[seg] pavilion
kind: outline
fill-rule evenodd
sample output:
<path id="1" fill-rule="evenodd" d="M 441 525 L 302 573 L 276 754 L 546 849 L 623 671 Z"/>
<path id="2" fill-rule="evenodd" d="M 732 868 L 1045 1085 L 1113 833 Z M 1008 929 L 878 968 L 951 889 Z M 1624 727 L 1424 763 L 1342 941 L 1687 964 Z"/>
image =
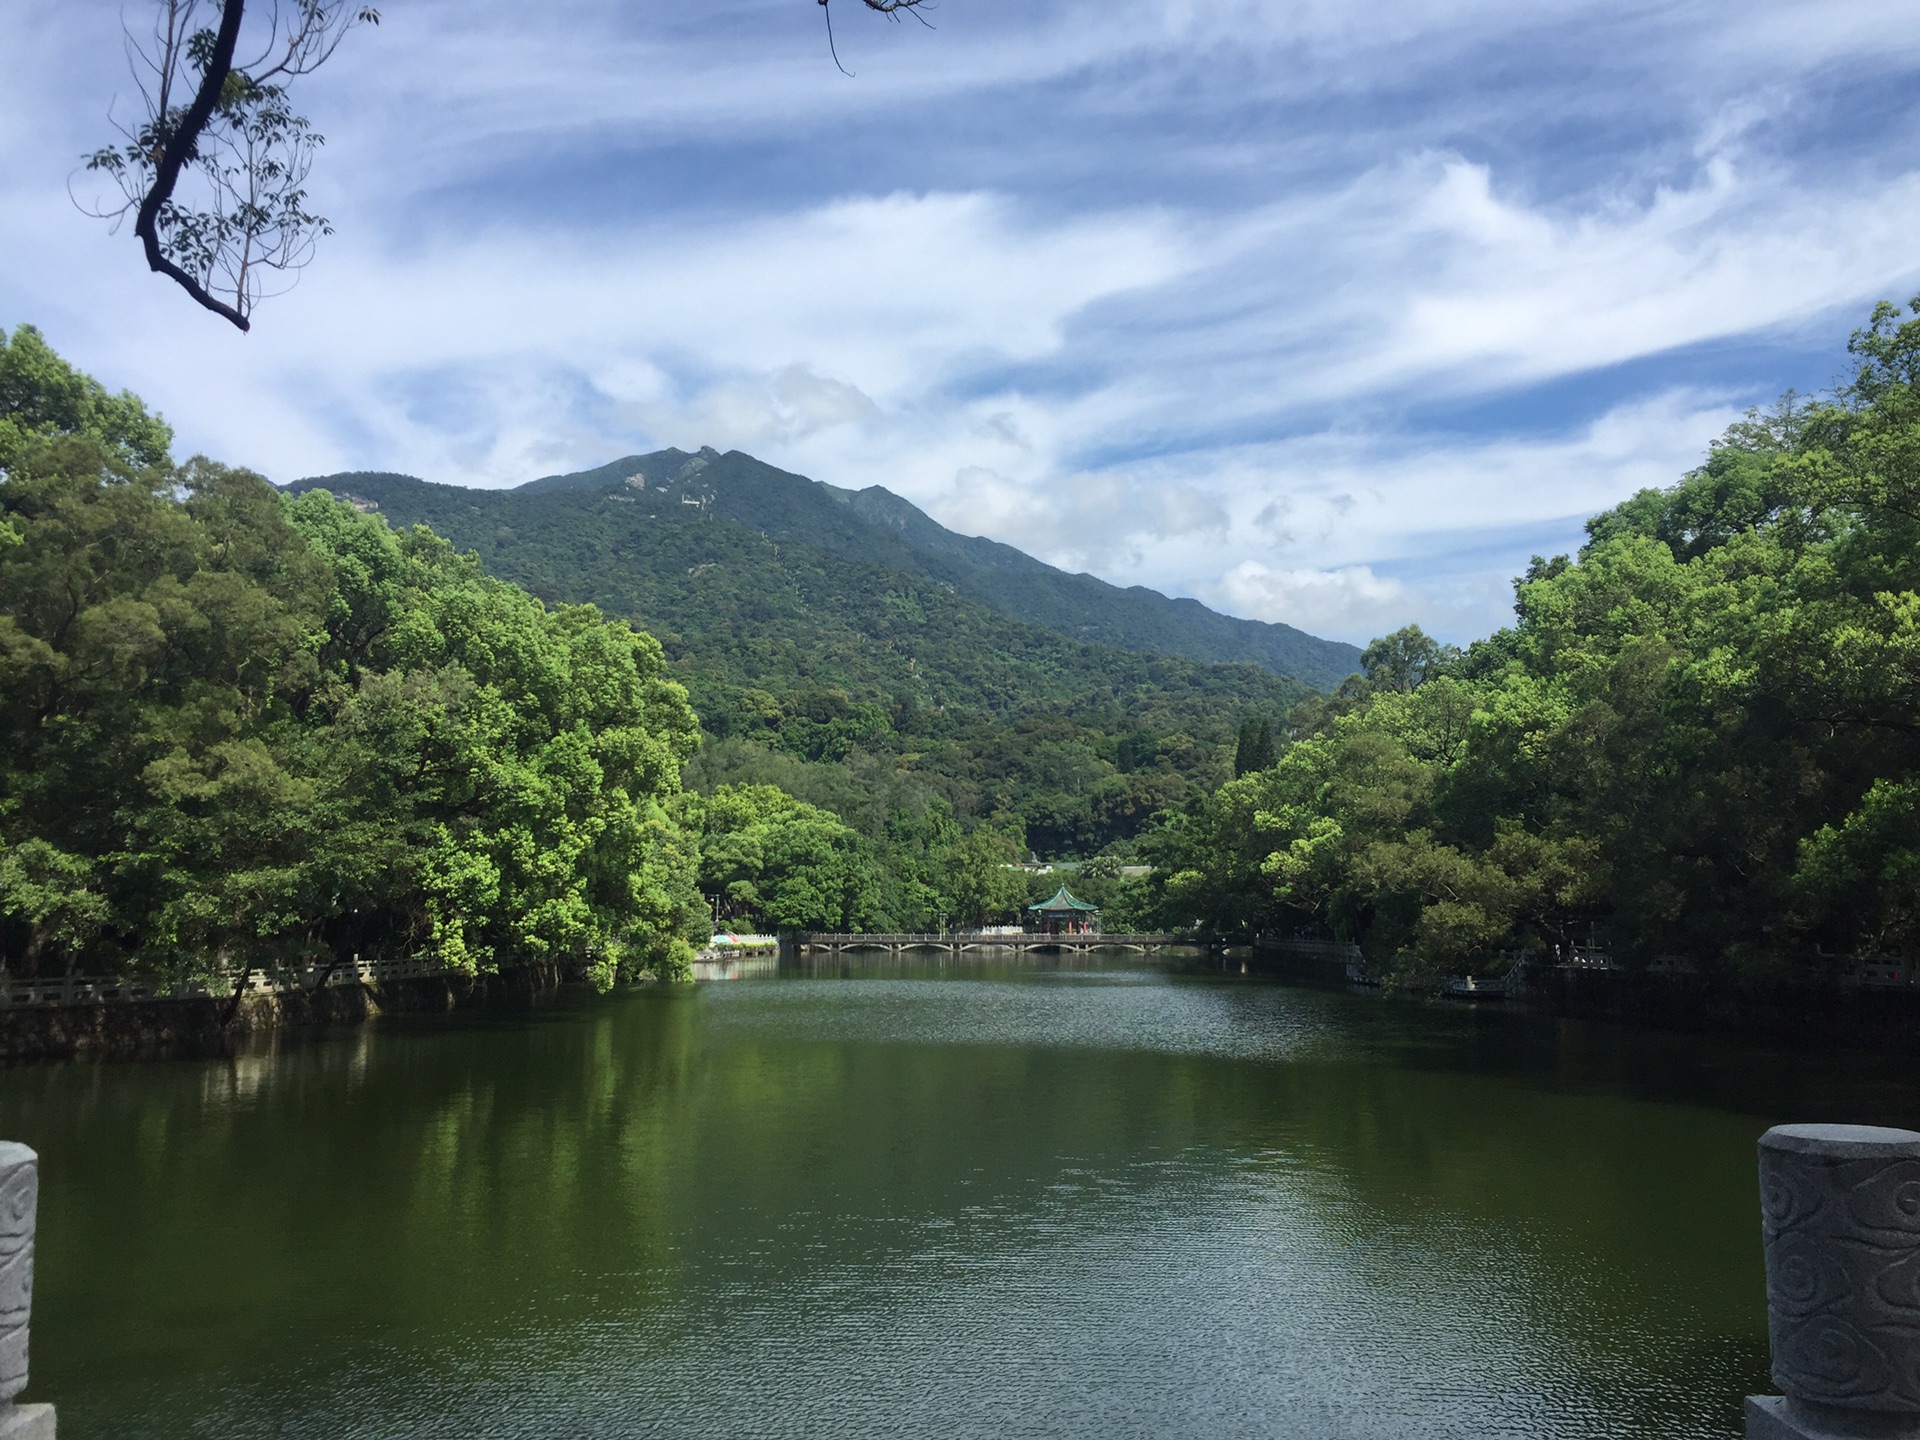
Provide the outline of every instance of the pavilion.
<path id="1" fill-rule="evenodd" d="M 1076 899 L 1063 884 L 1053 897 L 1044 902 L 1028 907 L 1026 929 L 1031 933 L 1066 935 L 1099 934 L 1099 907 Z"/>

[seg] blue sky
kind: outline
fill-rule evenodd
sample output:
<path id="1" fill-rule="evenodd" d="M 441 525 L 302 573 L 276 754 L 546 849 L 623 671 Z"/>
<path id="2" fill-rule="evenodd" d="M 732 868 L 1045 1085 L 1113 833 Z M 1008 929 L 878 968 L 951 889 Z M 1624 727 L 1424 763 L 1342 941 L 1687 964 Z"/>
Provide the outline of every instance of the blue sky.
<path id="1" fill-rule="evenodd" d="M 14 0 L 0 17 L 0 324 L 37 323 L 65 354 L 165 411 L 182 444 L 281 479 L 348 468 L 397 469 L 448 482 L 500 486 L 665 445 L 735 447 L 838 485 L 886 484 L 959 531 L 994 535 L 1059 564 L 1356 641 L 1411 620 L 1462 641 L 1504 622 L 1511 576 L 1531 553 L 1573 548 L 1588 513 L 1682 474 L 1741 409 L 1841 378 L 1846 338 L 1878 300 L 1920 291 L 1920 0 L 1643 4 L 1572 0 L 940 0 L 930 31 L 833 0 L 845 76 L 832 66 L 812 0 L 705 0 L 700 4 L 396 0 L 305 87 L 302 104 L 328 138 L 311 191 L 338 229 L 292 293 L 261 306 L 252 335 L 234 333 L 143 270 L 135 243 L 78 214 L 67 195 L 77 156 L 106 139 L 106 105 L 129 94 L 115 6 Z"/>

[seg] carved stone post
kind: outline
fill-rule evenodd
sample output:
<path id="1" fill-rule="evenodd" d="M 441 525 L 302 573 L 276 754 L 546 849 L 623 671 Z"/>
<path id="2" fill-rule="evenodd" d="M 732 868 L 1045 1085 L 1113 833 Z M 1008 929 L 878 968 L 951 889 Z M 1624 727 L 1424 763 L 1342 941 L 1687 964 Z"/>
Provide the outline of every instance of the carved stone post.
<path id="1" fill-rule="evenodd" d="M 55 1440 L 55 1414 L 52 1405 L 18 1405 L 13 1402 L 28 1383 L 28 1345 L 34 1258 L 34 1239 L 38 1185 L 37 1153 L 25 1145 L 0 1141 L 0 1440 Z"/>
<path id="2" fill-rule="evenodd" d="M 1772 1128 L 1758 1144 L 1773 1381 L 1784 1395 L 1747 1398 L 1748 1440 L 1827 1440 L 1831 1437 L 1879 1437 L 1883 1440 L 1920 1440 L 1920 1132 L 1844 1125 L 1791 1125 Z"/>

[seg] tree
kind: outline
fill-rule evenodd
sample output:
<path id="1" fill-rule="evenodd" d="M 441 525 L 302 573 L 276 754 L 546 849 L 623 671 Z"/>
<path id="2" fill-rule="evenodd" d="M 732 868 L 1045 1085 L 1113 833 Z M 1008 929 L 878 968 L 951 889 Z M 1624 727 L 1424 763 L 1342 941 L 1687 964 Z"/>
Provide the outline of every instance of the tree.
<path id="1" fill-rule="evenodd" d="M 21 324 L 10 337 L 0 330 L 0 477 L 8 471 L 30 437 L 72 435 L 89 437 L 103 444 L 117 461 L 135 469 L 165 463 L 171 443 L 171 431 L 161 418 L 149 414 L 140 400 L 128 392 L 110 395 L 99 382 L 73 368 L 47 345 L 37 328 Z"/>
<path id="2" fill-rule="evenodd" d="M 122 199 L 91 212 L 118 224 L 131 214 L 150 269 L 173 280 L 197 302 L 246 332 L 256 302 L 293 279 L 332 226 L 307 208 L 305 184 L 322 137 L 289 105 L 288 85 L 326 64 L 355 24 L 380 22 L 377 7 L 337 0 L 252 0 L 157 0 L 151 35 L 143 41 L 128 33 L 128 50 L 142 109 L 135 122 L 119 125 L 121 142 L 98 149 L 85 159 L 86 169 L 110 179 Z M 925 0 L 861 0 L 868 9 L 896 19 Z"/>
<path id="3" fill-rule="evenodd" d="M 318 237 L 332 232 L 327 220 L 306 210 L 305 182 L 321 137 L 289 105 L 286 86 L 330 60 L 352 24 L 380 20 L 376 8 L 314 0 L 257 0 L 245 59 L 239 51 L 247 17 L 245 0 L 222 0 L 216 25 L 204 26 L 201 0 L 159 0 L 150 40 L 127 43 L 144 112 L 136 122 L 119 126 L 122 142 L 93 152 L 85 167 L 114 181 L 122 203 L 95 212 L 118 223 L 129 214 L 151 270 L 170 277 L 201 305 L 246 331 L 255 304 L 280 277 L 290 277 L 307 262 Z"/>
<path id="4" fill-rule="evenodd" d="M 549 608 L 423 529 L 401 533 L 318 490 L 286 498 L 258 476 L 199 460 L 177 467 L 164 457 L 164 430 L 130 397 L 112 397 L 43 349 L 17 332 L 0 365 L 14 444 L 0 486 L 0 964 L 208 974 L 299 958 L 424 954 L 470 970 L 541 958 L 579 963 L 597 980 L 682 970 L 707 913 L 695 886 L 696 847 L 668 812 L 698 726 L 654 639 L 587 606 Z"/>
<path id="5" fill-rule="evenodd" d="M 1264 769 L 1273 764 L 1276 756 L 1275 743 L 1270 723 L 1263 717 L 1250 717 L 1242 723 L 1238 735 L 1233 765 L 1235 778 Z"/>
<path id="6" fill-rule="evenodd" d="M 1850 383 L 1815 405 L 1792 396 L 1731 426 L 1700 466 L 1667 490 L 1646 490 L 1592 520 L 1578 556 L 1536 557 L 1516 583 L 1515 624 L 1455 656 L 1410 626 L 1367 647 L 1364 684 L 1289 716 L 1290 743 L 1272 769 L 1247 774 L 1165 821 L 1138 846 L 1155 866 L 1148 893 L 1166 924 L 1322 926 L 1409 971 L 1448 973 L 1501 966 L 1512 949 L 1548 950 L 1595 937 L 1628 966 L 1682 953 L 1727 984 L 1809 971 L 1831 979 L 1865 956 L 1920 958 L 1920 435 L 1920 297 L 1907 314 L 1883 304 L 1849 345 L 1858 367 Z"/>
<path id="7" fill-rule="evenodd" d="M 1410 691 L 1431 678 L 1459 653 L 1454 647 L 1442 645 L 1429 637 L 1416 625 L 1410 625 L 1370 643 L 1362 653 L 1362 672 L 1374 688 Z"/>
<path id="8" fill-rule="evenodd" d="M 851 930 L 863 927 L 872 911 L 877 878 L 870 853 L 857 834 L 833 815 L 769 785 L 722 785 L 709 797 L 687 795 L 680 806 L 684 824 L 700 837 L 702 889 L 714 898 L 721 918 L 781 930 Z"/>

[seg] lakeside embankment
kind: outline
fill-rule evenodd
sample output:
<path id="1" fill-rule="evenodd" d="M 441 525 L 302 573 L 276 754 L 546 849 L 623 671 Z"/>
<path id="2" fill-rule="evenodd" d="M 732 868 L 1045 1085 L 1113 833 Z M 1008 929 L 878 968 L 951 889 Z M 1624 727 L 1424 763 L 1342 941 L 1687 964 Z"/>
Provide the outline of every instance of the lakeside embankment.
<path id="1" fill-rule="evenodd" d="M 384 1014 L 433 1013 L 532 1004 L 565 985 L 587 984 L 584 968 L 550 962 L 477 975 L 413 963 L 349 965 L 332 972 L 253 974 L 237 1004 L 232 993 L 150 994 L 135 982 L 79 979 L 0 987 L 0 1065 L 71 1058 L 156 1059 L 223 1054 L 268 1032 L 359 1024 Z M 1470 1003 L 1624 1025 L 1640 1030 L 1719 1034 L 1794 1048 L 1862 1048 L 1904 1055 L 1920 1054 L 1920 990 L 1887 986 L 1849 987 L 1782 981 L 1768 987 L 1729 988 L 1697 975 L 1637 973 L 1618 969 L 1540 965 L 1516 969 L 1510 989 L 1468 1001 L 1436 991 L 1390 997 L 1448 1006 Z M 1270 944 L 1219 951 L 1231 969 L 1317 987 L 1348 988 L 1348 958 L 1337 945 Z M 773 937 L 750 936 L 702 950 L 692 966 L 692 979 L 709 981 L 771 976 L 780 964 Z"/>
<path id="2" fill-rule="evenodd" d="M 268 1031 L 358 1024 L 385 1014 L 427 1013 L 529 1004 L 565 985 L 589 983 L 585 966 L 555 962 L 525 964 L 490 973 L 470 973 L 417 961 L 364 962 L 333 966 L 248 972 L 236 1002 L 231 981 L 221 991 L 199 983 L 170 987 L 130 977 L 76 977 L 0 984 L 0 1064 L 74 1058 L 157 1059 L 221 1054 Z M 727 935 L 699 952 L 691 967 L 694 980 L 730 978 L 774 965 L 776 944 L 774 937 Z"/>
<path id="3" fill-rule="evenodd" d="M 423 974 L 348 977 L 309 985 L 263 985 L 235 999 L 231 993 L 144 997 L 88 995 L 91 985 L 78 987 L 83 994 L 72 999 L 0 1007 L 0 1064 L 79 1058 L 152 1059 L 218 1055 L 267 1031 L 361 1023 L 380 1015 L 473 1009 L 495 1004 L 527 1004 L 579 977 L 560 964 L 533 964 L 483 975 L 446 970 Z"/>
<path id="4" fill-rule="evenodd" d="M 1795 979 L 1731 986 L 1697 974 L 1638 972 L 1621 969 L 1541 964 L 1517 968 L 1510 991 L 1465 999 L 1438 991 L 1408 993 L 1404 999 L 1439 1005 L 1496 1005 L 1571 1019 L 1611 1022 L 1645 1030 L 1720 1034 L 1766 1044 L 1803 1048 L 1858 1048 L 1905 1055 L 1920 1054 L 1920 988 L 1889 985 L 1841 985 L 1826 979 Z M 1271 943 L 1255 947 L 1249 963 L 1253 970 L 1295 983 L 1348 988 L 1348 959 L 1333 946 L 1297 946 Z"/>

